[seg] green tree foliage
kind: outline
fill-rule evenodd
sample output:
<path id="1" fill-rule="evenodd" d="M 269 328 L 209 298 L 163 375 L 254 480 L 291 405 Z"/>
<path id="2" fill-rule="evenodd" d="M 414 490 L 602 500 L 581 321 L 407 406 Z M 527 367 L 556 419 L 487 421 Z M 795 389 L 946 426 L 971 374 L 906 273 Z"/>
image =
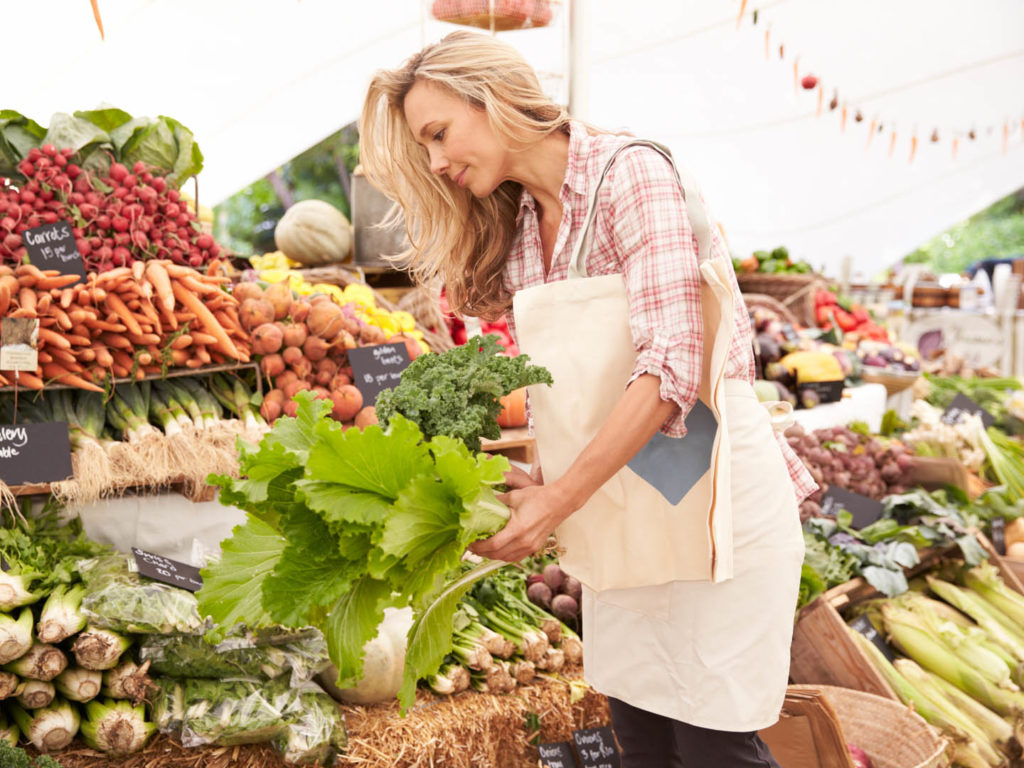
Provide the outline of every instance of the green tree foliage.
<path id="1" fill-rule="evenodd" d="M 351 174 L 358 162 L 358 136 L 353 122 L 293 158 L 267 176 L 255 181 L 215 207 L 215 238 L 240 256 L 275 251 L 273 231 L 277 221 L 283 214 L 288 202 L 278 192 L 283 189 L 292 202 L 307 199 L 319 199 L 332 203 L 351 219 L 350 202 L 338 168 L 342 166 Z M 278 179 L 270 179 L 275 173 Z"/>
<path id="2" fill-rule="evenodd" d="M 971 264 L 982 259 L 1016 256 L 1024 256 L 1024 187 L 968 219 L 957 224 L 933 238 L 904 259 L 905 263 L 924 263 L 935 273 L 962 272 Z"/>

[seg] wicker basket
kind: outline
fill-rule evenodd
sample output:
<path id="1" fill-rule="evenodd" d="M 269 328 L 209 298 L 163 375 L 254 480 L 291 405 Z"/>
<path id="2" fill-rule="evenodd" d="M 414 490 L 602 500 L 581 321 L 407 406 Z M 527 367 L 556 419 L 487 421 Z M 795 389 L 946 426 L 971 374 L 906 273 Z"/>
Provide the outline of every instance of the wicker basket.
<path id="1" fill-rule="evenodd" d="M 845 688 L 819 685 L 810 687 L 817 688 L 824 692 L 837 714 L 847 741 L 858 746 L 868 754 L 875 768 L 945 768 L 952 763 L 952 745 L 918 715 L 901 703 L 872 694 Z"/>
<path id="2" fill-rule="evenodd" d="M 912 371 L 891 371 L 883 368 L 871 366 L 863 366 L 861 372 L 861 379 L 866 382 L 883 384 L 886 388 L 888 396 L 893 396 L 913 386 L 921 376 L 920 372 Z"/>
<path id="3" fill-rule="evenodd" d="M 795 327 L 804 325 L 790 309 L 775 298 L 767 294 L 753 293 L 743 293 L 743 299 L 749 311 L 758 308 L 769 310 L 777 315 L 782 322 L 787 323 Z"/>
<path id="4" fill-rule="evenodd" d="M 431 11 L 434 18 L 445 22 L 497 31 L 544 27 L 551 22 L 553 15 L 551 0 L 434 0 Z"/>
<path id="5" fill-rule="evenodd" d="M 774 298 L 791 310 L 802 326 L 815 327 L 815 295 L 817 290 L 826 288 L 826 282 L 817 274 L 783 274 L 737 273 L 737 280 L 742 293 L 764 294 Z"/>

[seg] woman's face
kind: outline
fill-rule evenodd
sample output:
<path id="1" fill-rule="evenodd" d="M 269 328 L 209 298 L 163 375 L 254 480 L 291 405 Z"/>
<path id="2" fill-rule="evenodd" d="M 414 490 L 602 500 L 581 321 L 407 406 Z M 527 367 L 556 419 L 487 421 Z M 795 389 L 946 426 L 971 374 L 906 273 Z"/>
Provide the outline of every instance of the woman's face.
<path id="1" fill-rule="evenodd" d="M 414 139 L 427 149 L 431 172 L 447 176 L 455 185 L 468 189 L 475 197 L 484 197 L 493 192 L 506 177 L 506 166 L 509 153 L 492 129 L 483 110 L 474 108 L 442 87 L 425 80 L 419 80 L 406 95 L 404 106 L 405 117 Z"/>

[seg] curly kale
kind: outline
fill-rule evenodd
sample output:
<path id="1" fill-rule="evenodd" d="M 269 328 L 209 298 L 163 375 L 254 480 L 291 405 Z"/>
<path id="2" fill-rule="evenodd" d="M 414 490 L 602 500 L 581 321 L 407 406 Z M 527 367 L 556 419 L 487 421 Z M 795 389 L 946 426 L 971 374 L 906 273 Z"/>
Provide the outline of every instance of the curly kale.
<path id="1" fill-rule="evenodd" d="M 15 746 L 11 746 L 4 738 L 0 737 L 0 766 L 7 768 L 61 768 L 61 763 L 51 757 L 43 755 L 37 757 L 33 760 L 27 752 Z"/>
<path id="2" fill-rule="evenodd" d="M 501 433 L 496 420 L 502 408 L 500 398 L 521 387 L 541 383 L 552 384 L 551 374 L 543 366 L 528 365 L 529 356 L 508 357 L 498 354 L 503 351 L 494 335 L 472 337 L 466 344 L 440 354 L 421 355 L 403 371 L 400 384 L 393 389 L 381 392 L 376 402 L 376 414 L 380 424 L 386 428 L 392 416 L 397 413 L 416 423 L 428 440 L 439 434 L 462 440 L 471 451 L 481 450 L 481 438 L 498 439 Z"/>

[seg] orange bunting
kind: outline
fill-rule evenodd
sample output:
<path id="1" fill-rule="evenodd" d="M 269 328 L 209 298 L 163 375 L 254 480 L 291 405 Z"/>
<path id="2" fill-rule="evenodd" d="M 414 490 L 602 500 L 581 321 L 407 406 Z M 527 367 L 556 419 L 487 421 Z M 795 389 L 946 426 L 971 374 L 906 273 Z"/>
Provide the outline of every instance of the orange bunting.
<path id="1" fill-rule="evenodd" d="M 1003 131 L 1002 154 L 1006 154 L 1008 150 L 1009 138 L 1010 132 L 1009 123 L 1008 121 L 1003 123 Z"/>
<path id="2" fill-rule="evenodd" d="M 101 40 L 105 40 L 104 30 L 98 4 L 98 0 L 91 0 L 91 5 L 95 21 L 99 30 L 101 36 Z"/>
<path id="3" fill-rule="evenodd" d="M 958 148 L 958 144 L 959 140 L 958 137 L 954 137 L 952 141 L 952 156 L 955 161 L 957 157 Z"/>
<path id="4" fill-rule="evenodd" d="M 818 90 L 817 113 L 818 117 L 822 114 L 823 108 L 824 90 L 823 85 L 819 81 Z"/>
<path id="5" fill-rule="evenodd" d="M 918 138 L 916 134 L 911 138 L 911 148 L 909 157 L 908 162 L 913 162 L 917 150 L 918 142 Z"/>
<path id="6" fill-rule="evenodd" d="M 892 157 L 894 152 L 897 139 L 897 133 L 895 129 L 894 129 L 891 136 L 889 150 L 889 156 Z"/>
<path id="7" fill-rule="evenodd" d="M 843 104 L 841 114 L 841 132 L 844 132 L 845 130 L 847 120 L 848 110 L 846 104 Z"/>
<path id="8" fill-rule="evenodd" d="M 770 60 L 770 31 L 771 33 L 770 27 L 765 29 L 765 56 L 766 60 Z"/>
<path id="9" fill-rule="evenodd" d="M 870 147 L 872 141 L 875 134 L 875 130 L 877 119 L 873 117 L 872 119 L 868 133 L 867 143 L 866 147 Z"/>
<path id="10" fill-rule="evenodd" d="M 799 57 L 795 57 L 793 64 L 794 88 L 795 91 L 798 91 L 800 86 L 799 67 Z"/>
<path id="11" fill-rule="evenodd" d="M 742 0 L 739 12 L 736 23 L 736 28 L 739 29 L 744 15 L 747 4 L 747 0 Z"/>

